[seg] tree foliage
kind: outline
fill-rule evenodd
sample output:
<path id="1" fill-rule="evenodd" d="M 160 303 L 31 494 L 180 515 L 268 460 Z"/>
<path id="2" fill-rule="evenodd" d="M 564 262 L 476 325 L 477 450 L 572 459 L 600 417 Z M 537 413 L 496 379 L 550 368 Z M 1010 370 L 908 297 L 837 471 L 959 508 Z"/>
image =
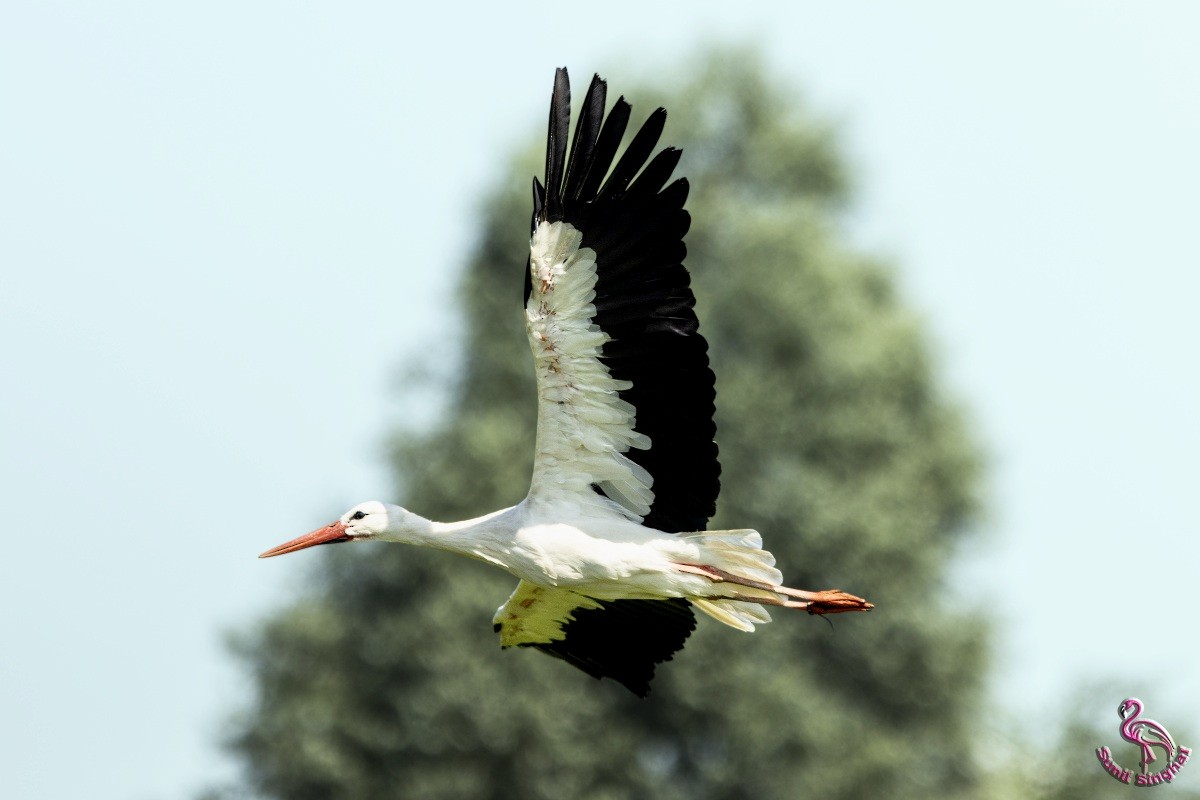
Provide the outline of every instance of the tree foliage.
<path id="1" fill-rule="evenodd" d="M 776 613 L 774 623 L 746 636 L 704 619 L 683 653 L 661 667 L 647 701 L 532 651 L 499 652 L 489 621 L 515 581 L 497 570 L 448 555 L 389 544 L 326 548 L 313 586 L 301 600 L 242 637 L 239 648 L 257 689 L 253 705 L 239 724 L 231 747 L 245 760 L 248 788 L 259 796 L 303 800 L 384 798 L 651 798 L 683 800 L 966 796 L 978 794 L 983 779 L 972 754 L 987 662 L 985 624 L 943 600 L 947 563 L 973 515 L 978 458 L 959 417 L 936 386 L 918 318 L 899 300 L 888 267 L 847 247 L 837 221 L 850 192 L 830 126 L 813 117 L 748 54 L 737 50 L 700 60 L 672 94 L 634 94 L 635 120 L 660 103 L 671 111 L 665 140 L 685 147 L 681 171 L 693 183 L 688 263 L 718 383 L 718 439 L 724 471 L 716 527 L 756 527 L 793 586 L 843 588 L 876 602 L 872 614 L 833 618 L 832 625 L 800 613 Z M 394 454 L 405 504 L 428 517 L 451 519 L 473 516 L 521 500 L 530 474 L 535 410 L 531 363 L 521 316 L 521 277 L 528 240 L 528 183 L 537 159 L 526 154 L 482 209 L 483 230 L 455 297 L 465 328 L 462 367 L 443 418 L 431 431 L 398 436 Z"/>

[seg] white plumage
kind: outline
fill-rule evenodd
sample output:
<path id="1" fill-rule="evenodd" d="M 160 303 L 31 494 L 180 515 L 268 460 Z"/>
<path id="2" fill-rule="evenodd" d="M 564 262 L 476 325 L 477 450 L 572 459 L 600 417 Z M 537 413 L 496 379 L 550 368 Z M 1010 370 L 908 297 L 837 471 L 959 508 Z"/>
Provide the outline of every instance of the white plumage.
<path id="1" fill-rule="evenodd" d="M 618 160 L 615 155 L 629 119 L 629 106 L 620 98 L 605 116 L 605 82 L 594 78 L 582 106 L 569 159 L 566 155 L 570 100 L 566 70 L 558 70 L 551 106 L 545 186 L 534 182 L 534 213 L 526 288 L 525 320 L 537 378 L 538 414 L 534 468 L 529 494 L 517 505 L 476 519 L 453 523 L 436 523 L 397 506 L 374 501 L 357 505 L 334 523 L 261 554 L 264 558 L 332 542 L 376 540 L 437 547 L 489 562 L 520 578 L 518 587 L 492 619 L 503 646 L 531 646 L 563 659 L 596 677 L 610 677 L 644 697 L 657 664 L 672 657 L 695 627 L 692 607 L 745 632 L 770 620 L 765 605 L 828 613 L 870 609 L 871 603 L 837 590 L 811 592 L 787 588 L 757 530 L 704 531 L 719 490 L 717 453 L 713 438 L 713 376 L 693 308 L 682 239 L 691 221 L 683 207 L 689 187 L 683 178 L 666 185 L 680 154 L 671 147 L 650 158 L 666 117 L 661 108 L 650 117 Z"/>
<path id="2" fill-rule="evenodd" d="M 652 445 L 648 437 L 635 431 L 636 408 L 620 398 L 619 391 L 630 388 L 630 382 L 615 380 L 599 357 L 609 336 L 595 324 L 596 252 L 580 247 L 582 234 L 566 222 L 539 223 L 531 242 L 532 292 L 526 304 L 526 327 L 534 357 L 539 399 L 535 463 L 530 494 L 535 506 L 558 497 L 578 505 L 581 497 L 602 497 L 588 489 L 594 482 L 638 523 L 650 511 L 652 475 L 623 454 L 631 448 L 646 449 Z"/>

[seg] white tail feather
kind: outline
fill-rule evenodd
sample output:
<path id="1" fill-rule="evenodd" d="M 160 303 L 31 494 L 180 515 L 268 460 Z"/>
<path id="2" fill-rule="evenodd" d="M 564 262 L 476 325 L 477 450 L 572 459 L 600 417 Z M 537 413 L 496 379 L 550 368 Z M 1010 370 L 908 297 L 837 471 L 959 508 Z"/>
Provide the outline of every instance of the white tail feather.
<path id="1" fill-rule="evenodd" d="M 698 547 L 700 557 L 698 566 L 711 566 L 733 575 L 772 586 L 779 586 L 782 581 L 782 574 L 775 566 L 775 558 L 770 552 L 762 549 L 762 538 L 757 531 L 748 529 L 686 534 L 684 539 Z M 770 621 L 770 615 L 760 604 L 731 599 L 709 598 L 701 599 L 691 598 L 698 609 L 725 624 L 743 631 L 753 631 L 756 624 L 764 624 Z M 779 594 L 737 584 L 736 591 L 741 596 L 755 596 L 767 599 L 779 599 Z M 714 593 L 720 593 L 726 589 L 722 584 L 713 584 Z"/>
<path id="2" fill-rule="evenodd" d="M 693 599 L 695 607 L 719 621 L 734 628 L 748 632 L 754 632 L 756 624 L 765 624 L 771 621 L 769 614 L 760 604 L 731 600 L 721 600 Z"/>
<path id="3" fill-rule="evenodd" d="M 757 531 L 749 529 L 686 534 L 684 539 L 700 548 L 701 564 L 715 567 L 735 575 L 773 586 L 782 584 L 782 574 L 775 566 L 775 558 L 770 552 L 762 549 L 762 539 Z"/>

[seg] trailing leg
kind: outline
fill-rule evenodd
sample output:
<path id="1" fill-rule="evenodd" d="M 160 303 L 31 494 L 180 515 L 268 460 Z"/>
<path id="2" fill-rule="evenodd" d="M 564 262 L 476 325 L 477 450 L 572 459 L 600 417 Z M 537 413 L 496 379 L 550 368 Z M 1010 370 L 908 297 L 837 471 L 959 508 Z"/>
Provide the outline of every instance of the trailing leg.
<path id="1" fill-rule="evenodd" d="M 754 590 L 749 592 L 726 589 L 721 597 L 739 601 L 806 610 L 811 614 L 828 614 L 871 610 L 873 604 L 861 598 L 836 589 L 817 591 L 800 590 L 743 577 L 711 565 L 675 564 L 681 572 L 707 577 L 715 584 L 730 584 Z"/>

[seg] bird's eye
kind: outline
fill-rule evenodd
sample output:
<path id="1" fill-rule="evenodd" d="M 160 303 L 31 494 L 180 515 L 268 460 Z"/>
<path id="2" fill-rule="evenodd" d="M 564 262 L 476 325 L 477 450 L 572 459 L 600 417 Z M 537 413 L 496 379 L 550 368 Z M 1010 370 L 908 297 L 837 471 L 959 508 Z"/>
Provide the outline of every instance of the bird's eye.
<path id="1" fill-rule="evenodd" d="M 359 510 L 354 513 L 350 518 L 353 521 L 362 520 L 366 515 L 363 511 Z"/>

